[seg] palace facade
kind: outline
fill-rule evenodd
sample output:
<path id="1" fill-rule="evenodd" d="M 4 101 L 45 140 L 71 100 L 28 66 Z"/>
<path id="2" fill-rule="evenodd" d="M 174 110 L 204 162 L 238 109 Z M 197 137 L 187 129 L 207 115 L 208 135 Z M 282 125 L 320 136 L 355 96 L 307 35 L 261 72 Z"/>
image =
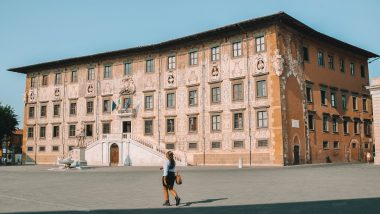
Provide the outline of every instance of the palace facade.
<path id="1" fill-rule="evenodd" d="M 378 55 L 343 42 L 318 32 L 285 13 L 281 12 L 157 44 L 55 61 L 15 68 L 8 70 L 26 74 L 24 134 L 23 150 L 26 163 L 50 164 L 56 162 L 58 156 L 67 156 L 76 145 L 78 135 L 85 134 L 86 159 L 89 165 L 154 165 L 160 162 L 165 151 L 173 150 L 181 163 L 195 165 L 236 165 L 241 157 L 245 165 L 285 165 L 313 163 L 362 161 L 365 153 L 372 148 L 372 106 L 369 91 L 364 87 L 369 85 L 368 65 L 367 60 Z"/>

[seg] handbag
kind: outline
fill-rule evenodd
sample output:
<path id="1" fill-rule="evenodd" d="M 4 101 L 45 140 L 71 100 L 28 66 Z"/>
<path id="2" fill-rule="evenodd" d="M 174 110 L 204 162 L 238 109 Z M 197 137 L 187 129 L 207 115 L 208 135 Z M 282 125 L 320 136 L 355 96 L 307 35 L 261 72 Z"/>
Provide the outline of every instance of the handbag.
<path id="1" fill-rule="evenodd" d="M 182 182 L 182 178 L 180 174 L 179 173 L 178 171 L 177 173 L 176 178 L 175 182 L 176 180 L 176 184 L 181 185 L 183 181 Z"/>

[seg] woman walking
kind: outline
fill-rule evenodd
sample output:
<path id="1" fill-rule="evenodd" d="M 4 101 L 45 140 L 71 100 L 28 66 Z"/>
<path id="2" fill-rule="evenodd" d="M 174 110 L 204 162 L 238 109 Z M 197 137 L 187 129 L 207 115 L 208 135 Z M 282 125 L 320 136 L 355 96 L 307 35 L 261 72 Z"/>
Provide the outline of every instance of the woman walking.
<path id="1" fill-rule="evenodd" d="M 166 157 L 168 159 L 164 161 L 163 168 L 163 175 L 162 180 L 164 195 L 165 199 L 164 206 L 170 206 L 168 190 L 175 198 L 177 207 L 180 203 L 180 199 L 177 193 L 174 189 L 174 183 L 176 179 L 176 173 L 175 175 L 176 169 L 176 163 L 174 159 L 174 155 L 173 152 L 169 151 L 166 153 Z"/>

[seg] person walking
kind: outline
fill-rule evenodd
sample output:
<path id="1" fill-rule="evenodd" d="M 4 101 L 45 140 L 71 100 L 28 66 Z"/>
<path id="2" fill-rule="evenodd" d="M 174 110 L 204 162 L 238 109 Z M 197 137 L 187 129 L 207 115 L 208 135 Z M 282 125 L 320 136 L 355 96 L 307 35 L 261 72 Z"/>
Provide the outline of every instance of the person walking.
<path id="1" fill-rule="evenodd" d="M 160 169 L 163 169 L 163 175 L 162 180 L 164 195 L 165 201 L 163 205 L 164 206 L 170 206 L 169 197 L 169 192 L 168 194 L 169 190 L 173 197 L 175 197 L 176 205 L 177 207 L 180 203 L 180 199 L 181 200 L 177 193 L 174 189 L 174 183 L 176 179 L 176 163 L 174 159 L 174 155 L 173 152 L 169 151 L 166 154 L 166 156 L 167 160 L 165 160 L 162 168 Z"/>

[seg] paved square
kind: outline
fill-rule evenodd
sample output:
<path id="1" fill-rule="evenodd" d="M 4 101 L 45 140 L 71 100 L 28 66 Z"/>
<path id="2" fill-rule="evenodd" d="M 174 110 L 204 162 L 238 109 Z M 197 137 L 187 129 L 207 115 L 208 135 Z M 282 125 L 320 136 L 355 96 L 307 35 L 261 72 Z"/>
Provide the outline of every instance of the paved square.
<path id="1" fill-rule="evenodd" d="M 286 167 L 245 168 L 241 169 L 234 167 L 189 167 L 181 169 L 184 181 L 183 185 L 176 187 L 182 199 L 180 207 L 162 207 L 163 197 L 161 183 L 162 172 L 156 167 L 131 167 L 95 168 L 83 170 L 55 171 L 47 170 L 55 166 L 22 166 L 0 167 L 0 213 L 17 213 L 32 212 L 55 213 L 59 212 L 66 213 L 88 212 L 95 213 L 242 213 L 369 213 L 380 213 L 380 166 L 361 164 L 346 164 L 344 165 L 317 165 Z"/>

